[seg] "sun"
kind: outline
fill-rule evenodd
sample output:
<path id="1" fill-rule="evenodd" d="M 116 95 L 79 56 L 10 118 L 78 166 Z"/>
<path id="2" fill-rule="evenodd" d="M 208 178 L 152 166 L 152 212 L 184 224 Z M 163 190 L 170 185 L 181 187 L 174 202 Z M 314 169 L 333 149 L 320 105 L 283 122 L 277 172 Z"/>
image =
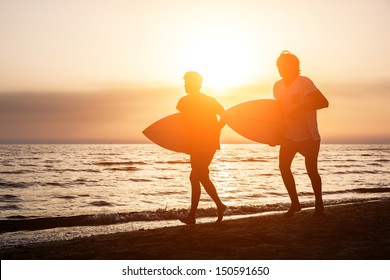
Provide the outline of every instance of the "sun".
<path id="1" fill-rule="evenodd" d="M 234 31 L 230 30 L 212 30 L 198 37 L 198 40 L 192 40 L 187 46 L 183 46 L 185 51 L 182 58 L 182 63 L 186 70 L 194 70 L 200 72 L 204 79 L 203 86 L 218 91 L 223 91 L 229 88 L 244 85 L 252 81 L 257 76 L 261 75 L 261 61 L 257 60 L 256 52 L 253 48 L 254 44 L 246 37 L 238 31 Z"/>

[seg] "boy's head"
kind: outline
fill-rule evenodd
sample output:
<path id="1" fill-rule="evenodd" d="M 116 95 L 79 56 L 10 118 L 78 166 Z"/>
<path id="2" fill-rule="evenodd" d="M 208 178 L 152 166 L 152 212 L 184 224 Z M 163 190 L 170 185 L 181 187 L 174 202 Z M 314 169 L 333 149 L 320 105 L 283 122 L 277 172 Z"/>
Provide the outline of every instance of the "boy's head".
<path id="1" fill-rule="evenodd" d="M 197 72 L 193 71 L 188 71 L 190 72 L 186 72 L 183 78 L 185 83 L 185 89 L 187 93 L 195 93 L 199 92 L 200 88 L 201 88 L 203 79 L 201 75 Z"/>
<path id="2" fill-rule="evenodd" d="M 300 71 L 300 62 L 298 58 L 298 57 L 286 50 L 282 52 L 277 60 L 277 66 L 280 74 L 283 79 L 287 76 L 295 76 L 299 75 Z"/>

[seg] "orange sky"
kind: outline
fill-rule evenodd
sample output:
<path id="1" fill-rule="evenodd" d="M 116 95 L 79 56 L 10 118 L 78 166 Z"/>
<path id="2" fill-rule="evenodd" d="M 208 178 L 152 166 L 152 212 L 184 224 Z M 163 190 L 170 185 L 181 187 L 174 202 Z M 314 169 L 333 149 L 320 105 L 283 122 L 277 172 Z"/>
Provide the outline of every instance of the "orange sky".
<path id="1" fill-rule="evenodd" d="M 297 54 L 301 61 L 302 74 L 311 78 L 330 101 L 330 108 L 319 112 L 320 129 L 324 142 L 389 143 L 390 135 L 388 124 L 390 113 L 386 106 L 389 102 L 390 80 L 390 39 L 388 35 L 390 2 L 386 0 L 360 1 L 232 1 L 182 1 L 178 0 L 120 1 L 22 1 L 2 0 L 0 4 L 0 32 L 2 40 L 0 47 L 0 143 L 118 143 L 147 142 L 141 131 L 152 122 L 174 112 L 177 101 L 184 94 L 182 77 L 185 71 L 197 70 L 204 75 L 204 92 L 214 96 L 227 108 L 241 102 L 259 98 L 272 98 L 272 85 L 279 77 L 274 63 L 281 50 L 288 49 Z M 235 142 L 245 140 L 226 129 L 222 140 Z"/>

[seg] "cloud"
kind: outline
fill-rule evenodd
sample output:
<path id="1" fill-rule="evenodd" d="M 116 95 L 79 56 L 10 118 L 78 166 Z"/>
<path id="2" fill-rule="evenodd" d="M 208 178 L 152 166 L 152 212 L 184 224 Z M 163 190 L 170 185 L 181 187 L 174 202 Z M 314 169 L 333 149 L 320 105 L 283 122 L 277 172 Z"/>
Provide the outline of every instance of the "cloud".
<path id="1" fill-rule="evenodd" d="M 173 91 L 167 90 L 138 90 L 116 89 L 96 92 L 80 93 L 16 93 L 0 94 L 0 142 L 7 143 L 66 142 L 123 142 L 142 141 L 141 130 L 156 118 L 164 116 L 169 105 L 165 105 Z M 174 97 L 170 106 L 173 113 L 176 103 Z"/>
<path id="2" fill-rule="evenodd" d="M 155 121 L 165 116 L 176 112 L 176 104 L 179 98 L 185 94 L 182 86 L 174 88 L 148 89 L 127 89 L 129 88 L 73 93 L 0 93 L 0 143 L 150 143 L 142 134 L 142 130 Z M 320 89 L 330 101 L 330 107 L 318 112 L 318 117 L 321 135 L 325 143 L 375 143 L 379 142 L 386 143 L 390 142 L 390 132 L 388 128 L 388 122 L 390 118 L 390 111 L 388 107 L 390 84 L 387 80 L 369 83 L 360 82 L 345 84 L 317 84 Z M 251 99 L 272 98 L 272 86 L 264 86 L 238 88 L 221 95 L 215 94 L 206 90 L 205 92 L 215 96 L 226 108 Z M 231 142 L 244 141 L 242 137 L 225 129 L 222 139 Z"/>

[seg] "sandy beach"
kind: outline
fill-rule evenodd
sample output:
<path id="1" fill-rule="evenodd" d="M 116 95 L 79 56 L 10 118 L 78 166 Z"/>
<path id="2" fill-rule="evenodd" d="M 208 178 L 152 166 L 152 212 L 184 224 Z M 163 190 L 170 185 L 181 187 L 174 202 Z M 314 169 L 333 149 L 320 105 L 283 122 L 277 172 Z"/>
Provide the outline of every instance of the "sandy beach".
<path id="1" fill-rule="evenodd" d="M 332 260 L 356 259 L 369 260 L 390 259 L 390 200 L 378 201 L 335 206 L 326 208 L 326 215 L 322 217 L 313 217 L 313 209 L 304 209 L 291 218 L 284 218 L 279 214 L 224 221 L 218 224 L 212 223 L 189 225 L 97 236 L 64 241 L 49 242 L 11 248 L 1 249 L 0 254 L 1 259 L 70 259 L 74 260 L 83 259 L 105 259 L 109 260 L 122 259 L 190 260 L 211 259 L 238 259 L 242 260 L 259 259 Z"/>

